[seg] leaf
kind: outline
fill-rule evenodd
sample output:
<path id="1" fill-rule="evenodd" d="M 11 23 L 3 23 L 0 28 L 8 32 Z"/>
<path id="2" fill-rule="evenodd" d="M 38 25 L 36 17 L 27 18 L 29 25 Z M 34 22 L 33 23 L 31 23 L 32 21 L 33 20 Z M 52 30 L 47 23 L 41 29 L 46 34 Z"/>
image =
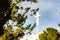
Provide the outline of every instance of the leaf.
<path id="1" fill-rule="evenodd" d="M 36 3 L 37 3 L 37 0 L 28 0 L 26 1 L 30 1 Z"/>
<path id="2" fill-rule="evenodd" d="M 37 3 L 37 0 L 31 0 L 31 2 L 33 2 Z"/>
<path id="3" fill-rule="evenodd" d="M 39 8 L 37 8 L 36 11 L 39 11 Z"/>
<path id="4" fill-rule="evenodd" d="M 30 33 L 36 26 L 36 23 L 34 23 L 34 25 L 30 28 L 29 29 Z"/>
<path id="5" fill-rule="evenodd" d="M 60 23 L 58 25 L 60 28 Z"/>
<path id="6" fill-rule="evenodd" d="M 28 12 L 30 8 L 25 8 L 25 13 L 27 13 Z"/>
<path id="7" fill-rule="evenodd" d="M 25 1 L 26 0 L 16 0 L 17 3 Z"/>

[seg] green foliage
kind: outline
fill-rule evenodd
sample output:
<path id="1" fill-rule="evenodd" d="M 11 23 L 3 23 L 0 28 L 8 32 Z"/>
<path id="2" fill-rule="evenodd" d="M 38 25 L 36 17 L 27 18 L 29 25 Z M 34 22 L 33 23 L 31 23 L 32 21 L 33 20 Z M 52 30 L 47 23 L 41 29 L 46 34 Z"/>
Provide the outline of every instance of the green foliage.
<path id="1" fill-rule="evenodd" d="M 26 0 L 29 1 L 37 3 L 37 0 Z"/>
<path id="2" fill-rule="evenodd" d="M 60 23 L 58 25 L 60 28 Z"/>
<path id="3" fill-rule="evenodd" d="M 56 29 L 52 28 L 47 28 L 46 31 L 45 31 L 41 34 L 39 35 L 39 39 L 42 40 L 59 40 L 60 39 L 60 35 Z"/>
<path id="4" fill-rule="evenodd" d="M 19 13 L 15 16 L 15 15 L 19 8 L 21 10 L 22 9 L 24 9 L 22 8 L 24 7 L 18 8 L 20 7 L 15 5 L 18 4 L 20 2 L 26 1 L 24 0 L 14 0 L 16 1 L 10 0 L 0 0 L 0 40 L 11 40 L 18 39 L 18 37 L 22 37 L 26 34 L 24 33 L 27 29 L 28 30 L 30 31 L 26 33 L 31 33 L 32 30 L 36 27 L 36 23 L 35 22 L 33 26 L 30 25 L 32 24 L 30 24 L 25 27 L 23 26 L 25 23 L 27 18 L 28 18 L 26 14 L 28 11 L 29 13 L 30 8 L 26 7 L 28 8 L 25 8 L 25 12 L 23 14 Z M 11 24 L 10 26 L 8 21 L 11 20 L 14 22 L 17 22 L 16 27 L 18 27 L 14 32 Z M 32 2 L 36 2 L 36 0 L 29 0 Z M 7 26 L 7 28 L 5 28 L 6 26 L 4 28 L 5 23 Z"/>

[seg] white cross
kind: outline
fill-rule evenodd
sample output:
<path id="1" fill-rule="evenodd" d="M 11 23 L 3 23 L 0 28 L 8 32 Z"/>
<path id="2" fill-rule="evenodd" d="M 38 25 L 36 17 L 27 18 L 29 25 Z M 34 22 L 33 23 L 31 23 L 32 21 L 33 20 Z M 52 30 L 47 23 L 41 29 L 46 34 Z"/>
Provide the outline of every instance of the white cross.
<path id="1" fill-rule="evenodd" d="M 36 26 L 40 25 L 39 24 L 39 19 L 41 15 L 39 15 L 39 12 L 37 12 L 35 17 L 36 19 Z"/>

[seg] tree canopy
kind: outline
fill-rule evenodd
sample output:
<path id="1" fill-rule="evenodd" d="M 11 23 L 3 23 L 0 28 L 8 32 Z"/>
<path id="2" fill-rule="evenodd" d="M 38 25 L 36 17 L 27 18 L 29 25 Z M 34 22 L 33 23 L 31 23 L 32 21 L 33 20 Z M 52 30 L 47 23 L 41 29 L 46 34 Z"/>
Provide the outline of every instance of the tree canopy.
<path id="1" fill-rule="evenodd" d="M 17 6 L 17 4 L 21 2 L 26 1 L 28 2 L 29 1 L 36 3 L 38 1 L 36 0 L 0 0 L 0 40 L 14 40 L 14 39 L 18 40 L 18 37 L 22 37 L 26 34 L 24 33 L 27 29 L 29 31 L 27 33 L 31 34 L 31 31 L 36 27 L 36 23 L 34 23 L 31 27 L 31 24 L 29 24 L 25 27 L 22 26 L 25 24 L 27 18 L 28 18 L 26 14 L 29 10 L 30 8 L 29 7 L 25 8 L 25 12 L 23 14 L 19 13 L 17 14 L 15 13 L 19 10 L 18 9 L 22 10 L 23 8 L 23 6 L 19 7 L 21 5 Z M 13 26 L 16 26 L 17 28 L 14 32 L 12 27 L 13 23 L 12 25 L 10 25 L 9 20 L 10 20 L 15 23 L 16 21 L 16 25 Z M 16 16 L 15 17 L 15 15 L 16 15 Z M 7 26 L 4 26 L 5 25 Z"/>
<path id="2" fill-rule="evenodd" d="M 56 29 L 52 28 L 47 28 L 45 32 L 44 30 L 43 33 L 39 35 L 39 39 L 42 40 L 60 40 L 60 33 L 59 35 L 60 31 L 59 33 Z"/>

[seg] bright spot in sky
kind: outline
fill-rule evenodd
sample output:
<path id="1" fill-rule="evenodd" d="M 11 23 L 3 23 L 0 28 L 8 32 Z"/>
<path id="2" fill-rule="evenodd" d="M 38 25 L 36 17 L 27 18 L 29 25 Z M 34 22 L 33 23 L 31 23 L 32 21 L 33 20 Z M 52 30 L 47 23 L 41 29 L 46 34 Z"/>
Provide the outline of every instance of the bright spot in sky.
<path id="1" fill-rule="evenodd" d="M 34 34 L 23 36 L 24 37 L 19 40 L 39 40 L 39 34 L 43 33 L 41 32 L 37 34 Z"/>
<path id="2" fill-rule="evenodd" d="M 38 39 L 38 35 L 28 35 L 30 36 L 25 36 L 19 40 L 34 40 Z"/>

